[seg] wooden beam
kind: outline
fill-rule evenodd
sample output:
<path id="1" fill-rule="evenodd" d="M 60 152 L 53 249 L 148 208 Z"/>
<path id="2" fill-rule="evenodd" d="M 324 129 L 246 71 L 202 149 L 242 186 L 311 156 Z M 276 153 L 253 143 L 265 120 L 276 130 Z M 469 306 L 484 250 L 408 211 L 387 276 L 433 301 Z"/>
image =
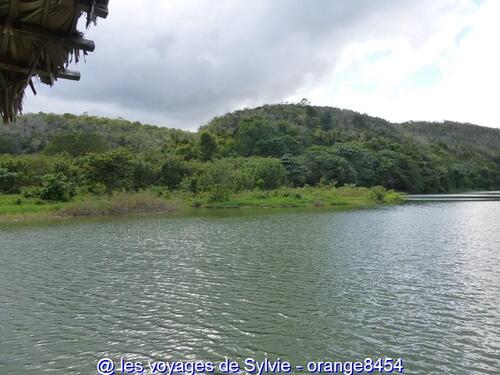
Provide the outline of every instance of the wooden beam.
<path id="1" fill-rule="evenodd" d="M 43 7 L 42 16 L 40 24 L 41 27 L 45 27 L 46 25 L 47 20 L 50 6 L 51 6 L 50 0 L 43 0 Z"/>
<path id="2" fill-rule="evenodd" d="M 45 70 L 36 68 L 32 69 L 28 67 L 18 65 L 14 63 L 7 61 L 4 59 L 0 59 L 0 69 L 21 73 L 29 75 L 31 74 L 36 75 L 43 77 L 49 77 L 53 76 L 51 73 Z M 60 79 L 64 79 L 76 81 L 80 80 L 81 76 L 79 72 L 64 69 L 64 70 L 55 73 L 55 76 Z"/>
<path id="3" fill-rule="evenodd" d="M 95 43 L 91 40 L 86 39 L 79 37 L 69 37 L 56 33 L 48 31 L 42 28 L 17 22 L 13 23 L 10 25 L 4 20 L 0 22 L 0 33 L 10 34 L 14 36 L 39 42 L 53 44 L 61 44 L 69 48 L 74 48 L 92 53 L 95 49 Z"/>
<path id="4" fill-rule="evenodd" d="M 9 6 L 9 13 L 8 13 L 11 18 L 16 16 L 18 10 L 17 7 L 18 0 L 11 0 Z"/>
<path id="5" fill-rule="evenodd" d="M 1 55 L 5 55 L 8 49 L 8 45 L 9 41 L 8 35 L 4 34 L 1 38 L 0 45 L 0 53 Z M 17 12 L 17 6 L 18 0 L 11 0 L 9 4 L 8 18 L 12 18 L 16 16 Z"/>

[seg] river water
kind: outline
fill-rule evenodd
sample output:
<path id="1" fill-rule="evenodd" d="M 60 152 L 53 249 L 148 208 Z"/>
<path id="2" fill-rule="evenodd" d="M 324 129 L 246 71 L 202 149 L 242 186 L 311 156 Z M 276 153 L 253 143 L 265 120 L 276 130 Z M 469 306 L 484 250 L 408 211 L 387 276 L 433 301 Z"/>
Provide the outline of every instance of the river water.
<path id="1" fill-rule="evenodd" d="M 313 360 L 351 361 L 382 357 L 403 358 L 406 374 L 500 374 L 500 202 L 446 202 L 442 203 L 412 203 L 399 206 L 346 212 L 284 210 L 214 211 L 196 216 L 144 217 L 76 221 L 30 225 L 11 225 L 0 228 L 0 374 L 97 374 L 96 363 L 103 357 L 141 361 L 201 360 L 220 361 L 227 357 L 239 362 L 249 357 L 287 360 L 295 364 L 303 364 Z"/>

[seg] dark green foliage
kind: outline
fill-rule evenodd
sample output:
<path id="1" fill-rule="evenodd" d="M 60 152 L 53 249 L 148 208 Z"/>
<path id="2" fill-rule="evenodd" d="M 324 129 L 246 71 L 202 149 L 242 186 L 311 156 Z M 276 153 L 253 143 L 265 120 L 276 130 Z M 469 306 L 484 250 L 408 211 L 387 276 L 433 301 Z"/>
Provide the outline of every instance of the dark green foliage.
<path id="1" fill-rule="evenodd" d="M 180 184 L 183 179 L 189 175 L 190 169 L 188 163 L 183 160 L 180 157 L 169 155 L 161 166 L 160 179 L 160 183 L 165 186 L 172 190 L 177 188 Z"/>
<path id="2" fill-rule="evenodd" d="M 205 161 L 212 160 L 214 157 L 217 151 L 217 143 L 215 137 L 211 134 L 207 132 L 202 132 L 200 136 L 200 148 L 202 160 Z"/>
<path id="3" fill-rule="evenodd" d="M 348 142 L 341 144 L 336 144 L 332 149 L 333 153 L 343 158 L 349 162 L 351 168 L 355 171 L 356 179 L 350 181 L 362 186 L 370 186 L 374 184 L 376 172 L 375 170 L 378 161 L 371 151 L 357 144 Z M 351 176 L 346 176 L 346 178 L 353 178 L 355 174 L 351 174 Z"/>
<path id="4" fill-rule="evenodd" d="M 286 170 L 279 159 L 270 158 L 254 157 L 244 158 L 240 157 L 238 158 L 229 158 L 216 160 L 203 166 L 203 169 L 199 170 L 199 190 L 204 191 L 215 192 L 218 194 L 226 194 L 259 188 L 264 190 L 276 188 L 285 185 L 287 181 Z"/>
<path id="5" fill-rule="evenodd" d="M 114 189 L 124 189 L 130 186 L 131 182 L 131 177 L 134 166 L 133 157 L 130 151 L 124 148 L 120 148 L 105 153 L 89 155 L 82 160 L 82 167 L 88 180 L 94 182 L 104 185 L 107 194 L 111 195 Z"/>
<path id="6" fill-rule="evenodd" d="M 40 186 L 26 189 L 22 194 L 27 198 L 37 198 L 50 201 L 69 201 L 75 194 L 75 188 L 73 184 L 69 182 L 65 175 L 60 173 L 58 174 L 50 174 L 42 177 Z"/>
<path id="7" fill-rule="evenodd" d="M 24 187 L 33 186 L 39 184 L 42 175 L 57 173 L 56 167 L 65 159 L 58 157 L 50 157 L 39 155 L 30 155 L 28 156 L 15 157 L 11 156 L 0 156 L 0 168 L 5 169 L 9 172 L 12 172 L 17 174 L 15 185 L 13 188 L 13 192 L 19 192 Z"/>
<path id="8" fill-rule="evenodd" d="M 250 158 L 247 162 L 247 164 L 243 166 L 243 171 L 248 170 L 251 179 L 255 184 L 254 188 L 256 187 L 260 189 L 267 190 L 275 189 L 286 184 L 287 180 L 287 174 L 286 170 L 279 159 L 269 158 Z"/>
<path id="9" fill-rule="evenodd" d="M 384 120 L 346 110 L 324 107 L 312 107 L 306 103 L 301 105 L 269 105 L 249 110 L 237 111 L 222 117 L 215 118 L 204 128 L 225 140 L 235 139 L 235 143 L 225 142 L 231 149 L 226 153 L 244 156 L 253 155 L 283 157 L 287 154 L 296 154 L 293 165 L 289 156 L 283 159 L 290 183 L 295 186 L 300 186 L 305 178 L 308 184 L 316 184 L 320 182 L 354 183 L 363 186 L 380 185 L 402 191 L 423 193 L 500 188 L 500 163 L 498 153 L 500 146 L 500 130 L 464 124 L 450 123 L 424 123 L 392 124 Z M 294 151 L 284 146 L 284 136 L 293 139 L 298 148 Z"/>
<path id="10" fill-rule="evenodd" d="M 422 138 L 441 145 L 447 145 L 453 147 L 457 145 L 466 146 L 476 146 L 481 148 L 500 149 L 500 130 L 470 124 L 466 124 L 447 121 L 443 123 L 415 122 L 410 122 L 402 124 L 402 128 Z"/>
<path id="11" fill-rule="evenodd" d="M 301 187 L 305 185 L 306 179 L 306 168 L 303 162 L 301 162 L 298 158 L 293 156 L 289 154 L 285 154 L 281 159 L 281 161 L 286 170 L 287 174 L 287 179 L 289 183 L 292 187 Z"/>
<path id="12" fill-rule="evenodd" d="M 306 182 L 310 185 L 316 185 L 321 182 L 328 183 L 334 183 L 342 185 L 356 182 L 358 178 L 356 170 L 350 162 L 343 157 L 337 154 L 334 149 L 330 148 L 327 149 L 319 147 L 313 147 L 306 154 L 306 165 L 308 172 L 306 179 Z"/>
<path id="13" fill-rule="evenodd" d="M 107 151 L 109 149 L 109 145 L 105 139 L 100 135 L 96 133 L 84 133 L 81 132 L 77 133 L 60 134 L 56 135 L 44 149 L 44 153 L 49 155 L 62 154 L 67 154 L 73 157 L 83 156 L 90 153 L 98 153 Z"/>
<path id="14" fill-rule="evenodd" d="M 132 189 L 136 191 L 142 190 L 147 188 L 156 184 L 158 179 L 158 172 L 153 164 L 144 160 L 136 161 L 132 167 L 132 178 L 131 176 L 132 184 Z"/>
<path id="15" fill-rule="evenodd" d="M 175 153 L 183 159 L 188 161 L 191 160 L 195 160 L 200 158 L 200 149 L 195 143 L 191 142 L 184 142 L 177 145 L 176 145 L 175 149 Z M 166 151 L 168 154 L 168 148 Z"/>
<path id="16" fill-rule="evenodd" d="M 274 129 L 272 127 L 265 123 L 263 119 L 258 117 L 246 119 L 238 126 L 235 137 L 235 149 L 239 155 L 244 156 L 259 155 L 260 149 L 259 141 L 267 140 L 273 137 L 274 133 Z"/>
<path id="17" fill-rule="evenodd" d="M 13 137 L 9 135 L 5 134 L 6 135 L 0 135 L 0 154 L 8 154 L 15 153 L 16 148 L 15 145 L 15 141 Z"/>
<path id="18" fill-rule="evenodd" d="M 4 168 L 0 168 L 0 193 L 5 193 L 7 194 L 16 192 L 18 176 L 18 173 L 12 172 Z"/>
<path id="19" fill-rule="evenodd" d="M 255 146 L 254 155 L 265 156 L 280 157 L 286 154 L 291 154 L 295 155 L 301 153 L 303 149 L 301 144 L 295 139 L 289 135 L 285 135 L 280 137 L 275 137 L 267 139 L 262 139 L 256 142 Z"/>
<path id="20" fill-rule="evenodd" d="M 131 122 L 121 119 L 111 119 L 85 115 L 77 116 L 69 114 L 61 115 L 38 113 L 19 116 L 16 123 L 6 126 L 0 126 L 0 153 L 19 154 L 33 154 L 41 152 L 57 135 L 81 133 L 99 135 L 111 148 L 126 147 L 138 151 L 143 151 L 147 149 L 159 149 L 163 147 L 173 147 L 184 142 L 195 142 L 195 134 L 180 130 L 164 128 L 141 124 L 137 122 Z"/>
<path id="21" fill-rule="evenodd" d="M 86 116 L 43 114 L 21 116 L 16 124 L 0 127 L 0 153 L 9 153 L 0 157 L 0 193 L 15 193 L 27 189 L 47 187 L 46 175 L 64 176 L 66 182 L 76 185 L 81 192 L 111 193 L 116 190 L 143 190 L 155 186 L 163 191 L 181 189 L 186 192 L 206 194 L 215 199 L 246 190 L 267 190 L 285 186 L 297 187 L 322 184 L 354 184 L 368 187 L 377 186 L 414 193 L 430 193 L 451 191 L 500 189 L 500 130 L 448 122 L 440 124 L 426 123 L 393 124 L 381 119 L 350 111 L 326 107 L 313 107 L 305 100 L 301 105 L 271 105 L 234 112 L 214 119 L 197 133 L 149 126 L 118 119 L 108 119 Z"/>

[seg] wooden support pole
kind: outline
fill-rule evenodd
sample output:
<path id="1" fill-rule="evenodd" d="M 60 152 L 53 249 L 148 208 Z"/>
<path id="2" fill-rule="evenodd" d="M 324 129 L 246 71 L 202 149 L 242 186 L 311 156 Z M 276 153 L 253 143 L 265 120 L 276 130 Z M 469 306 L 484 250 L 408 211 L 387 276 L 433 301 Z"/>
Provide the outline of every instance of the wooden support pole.
<path id="1" fill-rule="evenodd" d="M 42 69 L 34 68 L 36 69 L 31 69 L 28 67 L 20 66 L 14 63 L 0 59 L 0 69 L 21 73 L 29 75 L 33 74 L 34 75 L 38 75 L 42 77 L 49 77 L 54 76 L 50 72 Z M 55 76 L 60 79 L 64 79 L 76 81 L 80 80 L 81 76 L 79 72 L 64 69 L 64 70 L 55 73 Z"/>

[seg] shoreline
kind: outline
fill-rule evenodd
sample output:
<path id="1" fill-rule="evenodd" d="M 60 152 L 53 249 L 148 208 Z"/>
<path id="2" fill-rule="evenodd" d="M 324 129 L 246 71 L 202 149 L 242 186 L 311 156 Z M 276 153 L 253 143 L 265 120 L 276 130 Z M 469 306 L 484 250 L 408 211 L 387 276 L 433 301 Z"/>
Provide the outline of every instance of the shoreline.
<path id="1" fill-rule="evenodd" d="M 0 224 L 39 222 L 46 220 L 70 220 L 75 218 L 96 217 L 131 216 L 158 214 L 168 214 L 190 212 L 235 209 L 233 210 L 306 208 L 315 209 L 341 208 L 350 209 L 405 203 L 404 195 L 380 187 L 368 188 L 346 186 L 337 188 L 327 187 L 283 188 L 277 190 L 263 191 L 258 190 L 230 194 L 217 200 L 213 198 L 213 194 L 206 193 L 193 195 L 179 192 L 160 192 L 146 191 L 134 193 L 118 193 L 112 196 L 80 196 L 69 202 L 50 202 L 23 198 L 19 195 L 0 195 Z"/>

